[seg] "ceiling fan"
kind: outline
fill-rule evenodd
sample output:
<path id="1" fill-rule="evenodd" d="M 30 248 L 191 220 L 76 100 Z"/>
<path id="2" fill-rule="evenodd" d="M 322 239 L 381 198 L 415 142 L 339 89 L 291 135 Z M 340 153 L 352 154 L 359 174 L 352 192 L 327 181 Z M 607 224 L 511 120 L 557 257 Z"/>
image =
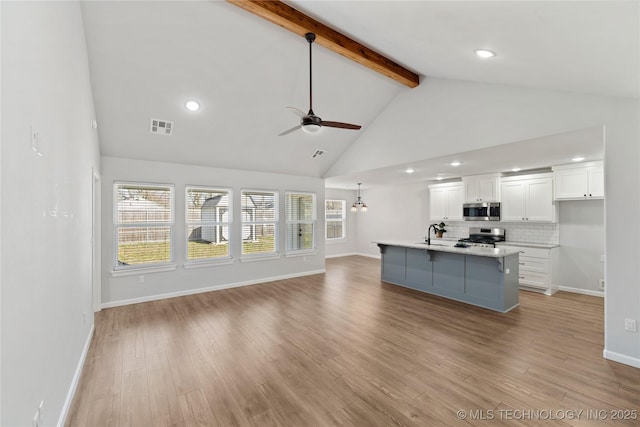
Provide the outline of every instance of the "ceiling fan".
<path id="1" fill-rule="evenodd" d="M 312 111 L 312 43 L 315 41 L 316 35 L 310 32 L 305 34 L 305 38 L 309 44 L 309 110 L 306 114 L 301 110 L 294 107 L 287 107 L 300 116 L 301 120 L 300 124 L 279 134 L 279 136 L 286 135 L 300 129 L 308 133 L 315 133 L 320 130 L 322 126 L 336 128 L 357 130 L 362 129 L 360 125 L 331 121 L 324 121 Z"/>

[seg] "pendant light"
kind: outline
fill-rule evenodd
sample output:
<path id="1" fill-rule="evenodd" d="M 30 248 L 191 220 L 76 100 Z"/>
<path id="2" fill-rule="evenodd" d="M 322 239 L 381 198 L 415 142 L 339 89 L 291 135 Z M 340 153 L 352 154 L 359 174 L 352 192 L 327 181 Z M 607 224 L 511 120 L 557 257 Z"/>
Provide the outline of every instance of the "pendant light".
<path id="1" fill-rule="evenodd" d="M 367 212 L 367 207 L 366 203 L 362 201 L 360 193 L 360 189 L 361 183 L 356 184 L 358 185 L 357 200 L 352 204 L 351 211 L 355 212 L 359 210 L 363 212 Z"/>

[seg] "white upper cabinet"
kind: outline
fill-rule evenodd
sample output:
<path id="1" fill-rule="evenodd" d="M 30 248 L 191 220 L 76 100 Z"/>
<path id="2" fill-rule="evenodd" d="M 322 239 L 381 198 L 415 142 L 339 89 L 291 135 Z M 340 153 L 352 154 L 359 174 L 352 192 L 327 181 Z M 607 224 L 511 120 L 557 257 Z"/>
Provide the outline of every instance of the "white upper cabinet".
<path id="1" fill-rule="evenodd" d="M 569 200 L 592 199 L 604 198 L 604 177 L 602 161 L 579 164 L 562 165 L 553 167 L 555 198 L 557 200 Z"/>
<path id="2" fill-rule="evenodd" d="M 461 182 L 455 183 L 435 184 L 429 186 L 430 196 L 430 221 L 457 220 L 462 220 L 463 186 Z"/>
<path id="3" fill-rule="evenodd" d="M 501 183 L 501 221 L 510 222 L 520 222 L 524 221 L 533 222 L 556 222 L 556 207 L 553 202 L 553 179 L 551 174 L 538 174 L 536 175 L 530 175 L 502 178 Z"/>
<path id="4" fill-rule="evenodd" d="M 480 175 L 464 177 L 462 179 L 464 186 L 464 201 L 469 203 L 478 202 L 500 202 L 500 197 L 499 174 L 489 174 L 487 175 Z"/>

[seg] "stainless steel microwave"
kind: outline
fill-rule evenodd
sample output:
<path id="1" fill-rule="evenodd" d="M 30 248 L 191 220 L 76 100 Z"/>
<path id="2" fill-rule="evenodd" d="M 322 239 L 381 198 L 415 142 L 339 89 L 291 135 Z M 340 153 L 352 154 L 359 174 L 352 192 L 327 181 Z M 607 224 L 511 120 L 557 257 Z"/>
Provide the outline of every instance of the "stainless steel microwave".
<path id="1" fill-rule="evenodd" d="M 463 217 L 465 221 L 500 221 L 500 202 L 484 202 L 482 203 L 463 203 Z"/>

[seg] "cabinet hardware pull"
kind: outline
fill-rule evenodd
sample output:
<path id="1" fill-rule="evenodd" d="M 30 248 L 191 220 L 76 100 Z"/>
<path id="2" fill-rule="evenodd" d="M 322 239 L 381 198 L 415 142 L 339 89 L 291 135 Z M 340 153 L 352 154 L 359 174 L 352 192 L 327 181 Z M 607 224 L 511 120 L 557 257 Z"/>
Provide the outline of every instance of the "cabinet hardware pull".
<path id="1" fill-rule="evenodd" d="M 525 263 L 524 262 L 520 262 L 519 265 L 525 265 Z"/>
<path id="2" fill-rule="evenodd" d="M 526 277 L 524 276 L 519 276 L 518 275 L 519 279 L 523 279 Z"/>

